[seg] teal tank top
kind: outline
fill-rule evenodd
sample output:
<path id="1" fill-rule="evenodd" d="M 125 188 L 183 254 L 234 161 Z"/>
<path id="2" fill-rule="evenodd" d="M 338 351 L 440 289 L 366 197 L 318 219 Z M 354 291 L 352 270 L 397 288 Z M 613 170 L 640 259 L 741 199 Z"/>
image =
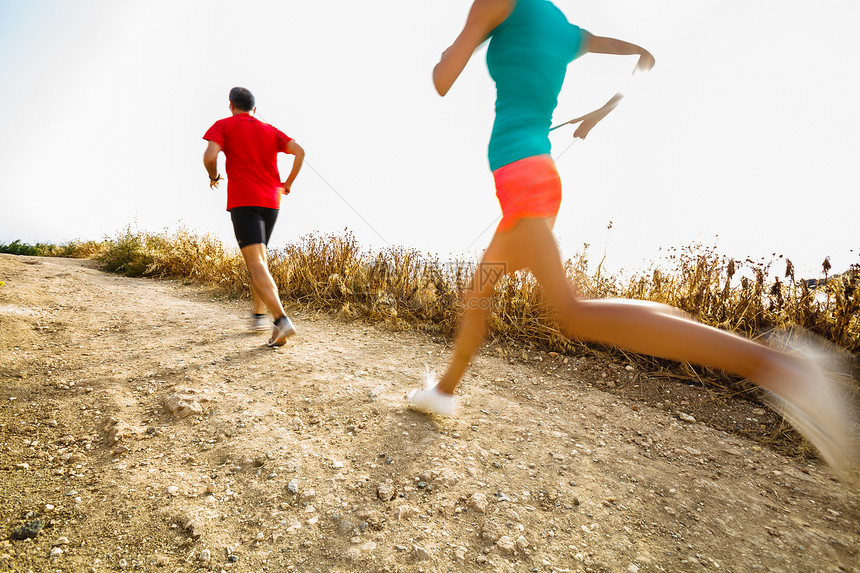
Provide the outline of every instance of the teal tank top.
<path id="1" fill-rule="evenodd" d="M 567 65 L 577 57 L 581 48 L 583 32 L 579 27 L 569 23 L 563 13 L 549 0 L 516 0 L 514 9 L 506 20 L 492 31 L 486 57 L 488 70 L 496 85 L 495 119 L 488 149 L 490 166 L 493 170 L 523 158 L 550 153 L 549 128 L 566 72 Z"/>

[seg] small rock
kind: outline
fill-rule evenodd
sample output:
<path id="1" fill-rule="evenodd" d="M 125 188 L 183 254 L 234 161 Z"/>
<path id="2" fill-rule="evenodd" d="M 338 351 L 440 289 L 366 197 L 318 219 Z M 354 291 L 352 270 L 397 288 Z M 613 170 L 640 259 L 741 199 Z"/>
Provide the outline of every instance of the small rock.
<path id="1" fill-rule="evenodd" d="M 405 504 L 400 506 L 399 506 L 395 512 L 395 514 L 397 521 L 402 521 L 402 520 L 411 518 L 418 515 L 418 510 L 410 505 Z"/>
<path id="2" fill-rule="evenodd" d="M 356 526 L 353 522 L 345 518 L 340 520 L 338 524 L 338 531 L 342 536 L 350 535 L 354 531 Z"/>
<path id="3" fill-rule="evenodd" d="M 630 565 L 629 565 L 627 569 L 628 573 L 638 573 L 639 569 L 636 565 L 632 564 Z"/>
<path id="4" fill-rule="evenodd" d="M 302 492 L 299 496 L 298 500 L 300 504 L 309 503 L 316 499 L 316 493 L 314 489 L 309 489 Z"/>
<path id="5" fill-rule="evenodd" d="M 12 539 L 21 540 L 35 538 L 44 526 L 44 522 L 40 519 L 30 521 L 26 524 L 14 529 L 11 535 Z"/>
<path id="6" fill-rule="evenodd" d="M 454 556 L 456 561 L 464 561 L 466 556 L 467 550 L 467 548 L 463 547 L 457 547 L 454 551 Z"/>
<path id="7" fill-rule="evenodd" d="M 469 498 L 468 503 L 469 507 L 480 513 L 486 513 L 488 505 L 488 501 L 486 495 L 480 492 L 476 492 Z"/>
<path id="8" fill-rule="evenodd" d="M 48 513 L 52 512 L 55 508 L 55 506 L 51 504 L 47 504 L 44 506 L 44 510 L 47 514 Z"/>
<path id="9" fill-rule="evenodd" d="M 679 413 L 679 418 L 683 421 L 690 423 L 695 423 L 696 419 L 691 415 L 684 413 Z"/>
<path id="10" fill-rule="evenodd" d="M 203 562 L 208 562 L 211 558 L 211 554 L 210 550 L 206 549 L 205 549 L 200 552 L 198 559 Z"/>
<path id="11" fill-rule="evenodd" d="M 372 551 L 376 549 L 377 545 L 374 541 L 370 541 L 362 545 L 361 549 L 364 551 Z"/>
<path id="12" fill-rule="evenodd" d="M 110 446 L 116 446 L 119 441 L 128 438 L 140 438 L 142 435 L 142 431 L 121 420 L 110 419 L 105 429 L 107 433 L 107 439 Z"/>
<path id="13" fill-rule="evenodd" d="M 178 418 L 183 418 L 192 415 L 200 415 L 204 410 L 195 397 L 189 394 L 181 393 L 175 393 L 166 398 L 164 402 L 166 409 Z"/>
<path id="14" fill-rule="evenodd" d="M 288 482 L 286 487 L 288 491 L 292 494 L 294 494 L 298 493 L 298 480 L 294 478 Z"/>
<path id="15" fill-rule="evenodd" d="M 522 535 L 520 535 L 516 540 L 516 544 L 520 549 L 524 549 L 528 547 L 529 543 L 526 538 Z"/>
<path id="16" fill-rule="evenodd" d="M 377 496 L 382 502 L 387 502 L 393 499 L 396 493 L 396 489 L 394 487 L 391 483 L 382 483 L 377 486 Z"/>
<path id="17" fill-rule="evenodd" d="M 755 415 L 761 416 L 759 415 L 763 415 L 767 412 L 764 409 L 760 408 L 756 408 L 752 410 L 752 413 Z"/>
<path id="18" fill-rule="evenodd" d="M 53 546 L 68 545 L 69 541 L 67 537 L 59 537 L 53 544 Z"/>
<path id="19" fill-rule="evenodd" d="M 502 537 L 502 529 L 500 525 L 494 521 L 488 520 L 483 525 L 481 529 L 481 537 L 487 541 L 495 543 Z"/>
<path id="20" fill-rule="evenodd" d="M 431 558 L 431 556 L 428 550 L 416 544 L 417 545 L 413 545 L 413 553 L 414 557 L 418 560 L 427 560 Z"/>
<path id="21" fill-rule="evenodd" d="M 169 486 L 167 489 L 167 493 L 170 495 L 176 495 L 180 489 L 176 486 Z"/>
<path id="22" fill-rule="evenodd" d="M 507 553 L 512 554 L 515 552 L 516 546 L 515 542 L 508 536 L 504 535 L 497 540 L 496 544 L 499 548 Z"/>

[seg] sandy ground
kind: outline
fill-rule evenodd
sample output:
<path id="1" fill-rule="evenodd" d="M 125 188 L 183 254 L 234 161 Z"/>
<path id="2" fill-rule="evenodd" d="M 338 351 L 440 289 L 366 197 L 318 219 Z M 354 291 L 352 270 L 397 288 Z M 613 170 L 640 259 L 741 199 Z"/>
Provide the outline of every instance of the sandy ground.
<path id="1" fill-rule="evenodd" d="M 246 331 L 247 302 L 223 300 L 201 288 L 170 281 L 125 278 L 100 272 L 94 262 L 0 255 L 0 367 L 0 570 L 5 571 L 641 571 L 860 571 L 859 497 L 815 461 L 789 459 L 756 442 L 680 417 L 711 401 L 706 392 L 641 372 L 635 366 L 533 352 L 512 361 L 489 347 L 476 361 L 464 384 L 460 413 L 456 419 L 436 419 L 406 409 L 403 395 L 423 378 L 426 364 L 441 371 L 449 351 L 445 343 L 421 333 L 401 332 L 292 309 L 299 334 L 279 350 L 264 347 L 268 335 Z M 740 400 L 722 414 L 739 427 L 773 415 Z M 648 386 L 652 399 L 646 403 L 611 390 Z"/>

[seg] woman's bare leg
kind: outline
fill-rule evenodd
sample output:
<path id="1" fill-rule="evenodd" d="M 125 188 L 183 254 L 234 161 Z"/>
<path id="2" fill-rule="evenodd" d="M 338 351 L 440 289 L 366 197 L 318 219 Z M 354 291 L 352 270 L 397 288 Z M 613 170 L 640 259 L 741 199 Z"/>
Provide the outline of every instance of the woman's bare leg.
<path id="1" fill-rule="evenodd" d="M 516 241 L 522 237 L 515 229 L 504 232 L 496 232 L 476 269 L 470 289 L 465 293 L 465 308 L 455 343 L 453 355 L 448 367 L 437 385 L 439 391 L 446 394 L 453 394 L 468 366 L 475 352 L 485 339 L 495 285 L 501 277 L 526 267 L 526 261 L 519 250 L 515 249 Z"/>
<path id="2" fill-rule="evenodd" d="M 496 234 L 482 260 L 482 265 L 494 265 L 508 273 L 528 267 L 541 285 L 549 301 L 559 312 L 565 334 L 576 339 L 603 343 L 662 358 L 714 367 L 751 380 L 775 395 L 774 404 L 819 450 L 827 461 L 837 470 L 845 470 L 854 460 L 851 437 L 855 414 L 842 400 L 834 386 L 811 360 L 783 352 L 734 334 L 704 325 L 665 305 L 631 300 L 579 300 L 565 273 L 552 230 L 553 219 L 523 219 L 510 231 Z M 486 336 L 491 296 L 496 282 L 502 273 L 483 272 L 467 294 L 465 311 L 450 365 L 436 387 L 441 394 L 453 394 L 474 353 Z"/>

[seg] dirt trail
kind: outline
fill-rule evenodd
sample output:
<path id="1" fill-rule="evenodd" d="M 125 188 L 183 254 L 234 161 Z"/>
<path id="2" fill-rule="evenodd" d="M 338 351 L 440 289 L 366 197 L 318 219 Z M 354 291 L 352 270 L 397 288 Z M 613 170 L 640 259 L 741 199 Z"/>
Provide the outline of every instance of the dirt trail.
<path id="1" fill-rule="evenodd" d="M 246 303 L 221 300 L 203 289 L 174 282 L 126 278 L 102 273 L 92 261 L 0 256 L 0 365 L 0 539 L 0 571 L 623 571 L 860 571 L 859 498 L 816 463 L 802 463 L 701 423 L 679 420 L 676 402 L 659 409 L 600 390 L 616 384 L 649 384 L 647 378 L 621 366 L 536 353 L 527 364 L 484 352 L 467 375 L 458 419 L 433 419 L 405 408 L 403 397 L 424 375 L 425 363 L 442 370 L 450 349 L 430 336 L 341 321 L 301 310 L 291 312 L 300 334 L 279 350 L 265 348 L 266 335 L 246 332 Z M 658 390 L 687 396 L 680 404 L 697 400 L 695 391 L 663 381 Z M 753 423 L 766 413 L 741 403 L 734 413 Z"/>

